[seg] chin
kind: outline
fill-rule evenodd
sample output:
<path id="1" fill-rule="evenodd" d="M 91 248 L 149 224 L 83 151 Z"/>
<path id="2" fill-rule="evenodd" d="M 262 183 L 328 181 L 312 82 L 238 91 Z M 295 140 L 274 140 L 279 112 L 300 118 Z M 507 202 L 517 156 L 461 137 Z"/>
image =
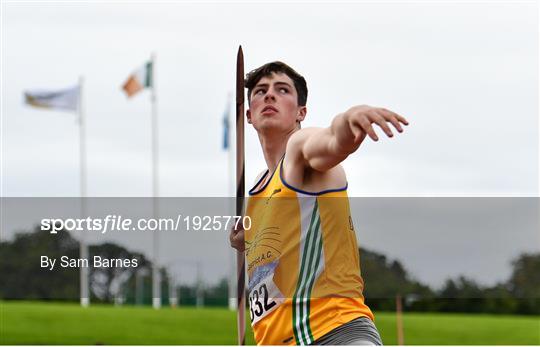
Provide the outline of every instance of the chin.
<path id="1" fill-rule="evenodd" d="M 277 130 L 281 130 L 284 128 L 282 122 L 276 119 L 268 119 L 264 121 L 259 123 L 255 128 L 259 131 L 268 131 L 272 130 L 273 131 Z"/>

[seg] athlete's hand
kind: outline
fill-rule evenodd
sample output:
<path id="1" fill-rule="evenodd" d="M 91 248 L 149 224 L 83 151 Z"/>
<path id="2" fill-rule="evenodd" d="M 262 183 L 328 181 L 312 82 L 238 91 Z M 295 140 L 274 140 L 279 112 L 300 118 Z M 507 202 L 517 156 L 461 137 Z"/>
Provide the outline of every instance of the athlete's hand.
<path id="1" fill-rule="evenodd" d="M 238 224 L 238 228 L 237 229 L 235 225 L 232 226 L 229 238 L 231 246 L 241 252 L 245 250 L 244 233 L 244 228 L 241 220 L 234 224 Z"/>
<path id="2" fill-rule="evenodd" d="M 346 111 L 344 114 L 351 131 L 353 133 L 355 142 L 361 142 L 367 134 L 374 141 L 378 141 L 378 137 L 373 128 L 372 124 L 378 125 L 388 137 L 393 137 L 392 131 L 387 123 L 391 123 L 396 130 L 401 133 L 403 129 L 400 123 L 407 125 L 409 124 L 405 118 L 395 113 L 384 108 L 373 107 L 366 105 L 361 105 L 359 106 L 355 106 Z"/>

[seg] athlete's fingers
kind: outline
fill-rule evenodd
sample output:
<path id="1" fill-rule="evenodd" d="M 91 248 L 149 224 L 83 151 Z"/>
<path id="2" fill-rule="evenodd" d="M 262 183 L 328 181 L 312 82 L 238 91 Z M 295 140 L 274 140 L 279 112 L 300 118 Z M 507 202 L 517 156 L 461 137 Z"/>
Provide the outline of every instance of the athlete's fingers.
<path id="1" fill-rule="evenodd" d="M 358 121 L 359 124 L 362 128 L 370 137 L 373 141 L 378 141 L 378 137 L 373 128 L 371 125 L 371 123 L 367 118 L 363 118 Z"/>
<path id="2" fill-rule="evenodd" d="M 371 113 L 371 117 L 372 121 L 376 123 L 385 132 L 387 136 L 392 137 L 393 137 L 393 134 L 390 128 L 387 124 L 386 120 L 382 114 L 375 110 L 374 109 Z"/>
<path id="3" fill-rule="evenodd" d="M 231 241 L 234 238 L 236 238 L 238 234 L 242 233 L 243 234 L 244 229 L 241 220 L 239 220 L 238 223 L 234 223 L 231 227 L 229 236 Z"/>
<path id="4" fill-rule="evenodd" d="M 235 230 L 234 225 L 229 235 L 229 239 L 231 247 L 241 251 L 245 248 L 244 242 L 244 232 L 243 227 L 241 230 L 240 228 L 236 229 Z"/>
<path id="5" fill-rule="evenodd" d="M 409 125 L 409 122 L 403 117 L 402 116 L 395 113 L 391 111 L 388 112 L 392 112 L 394 115 L 398 120 L 400 122 L 405 125 Z"/>
<path id="6" fill-rule="evenodd" d="M 383 114 L 384 118 L 394 126 L 400 133 L 403 132 L 403 129 L 399 123 L 397 116 L 399 116 L 397 114 L 393 113 L 393 112 L 383 108 L 379 109 L 380 113 Z"/>
<path id="7" fill-rule="evenodd" d="M 241 233 L 231 236 L 229 240 L 230 240 L 231 245 L 234 245 L 241 242 L 243 243 L 244 241 L 244 236 L 243 232 L 239 232 Z"/>
<path id="8" fill-rule="evenodd" d="M 355 143 L 360 141 L 364 132 L 363 131 L 361 127 L 353 123 L 352 125 L 351 123 L 351 132 L 353 133 L 354 141 Z"/>
<path id="9" fill-rule="evenodd" d="M 242 218 L 241 218 L 236 221 L 233 218 L 232 223 L 231 230 L 237 232 L 244 229 Z"/>

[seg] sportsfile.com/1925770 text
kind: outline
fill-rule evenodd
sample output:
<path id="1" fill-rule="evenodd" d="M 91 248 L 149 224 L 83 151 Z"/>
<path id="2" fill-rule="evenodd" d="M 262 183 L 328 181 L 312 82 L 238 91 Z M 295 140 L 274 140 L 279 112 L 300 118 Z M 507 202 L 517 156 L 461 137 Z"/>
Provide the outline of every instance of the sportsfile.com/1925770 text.
<path id="1" fill-rule="evenodd" d="M 184 216 L 179 214 L 174 218 L 141 218 L 137 219 L 125 218 L 120 215 L 108 215 L 102 218 L 95 218 L 91 217 L 83 218 L 45 218 L 41 220 L 41 230 L 56 234 L 60 231 L 94 231 L 104 234 L 110 231 L 228 231 L 232 228 L 237 228 L 242 227 L 246 230 L 250 229 L 252 224 L 250 216 Z"/>

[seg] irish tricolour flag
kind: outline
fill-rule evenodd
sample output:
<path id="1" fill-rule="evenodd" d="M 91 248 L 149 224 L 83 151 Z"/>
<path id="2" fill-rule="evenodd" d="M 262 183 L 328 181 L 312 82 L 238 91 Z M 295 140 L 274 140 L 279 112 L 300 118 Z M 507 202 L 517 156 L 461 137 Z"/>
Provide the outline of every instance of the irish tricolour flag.
<path id="1" fill-rule="evenodd" d="M 131 74 L 123 85 L 123 89 L 126 93 L 129 98 L 134 95 L 143 89 L 147 88 L 152 86 L 152 75 L 153 71 L 152 62 L 148 62 L 142 66 Z"/>

